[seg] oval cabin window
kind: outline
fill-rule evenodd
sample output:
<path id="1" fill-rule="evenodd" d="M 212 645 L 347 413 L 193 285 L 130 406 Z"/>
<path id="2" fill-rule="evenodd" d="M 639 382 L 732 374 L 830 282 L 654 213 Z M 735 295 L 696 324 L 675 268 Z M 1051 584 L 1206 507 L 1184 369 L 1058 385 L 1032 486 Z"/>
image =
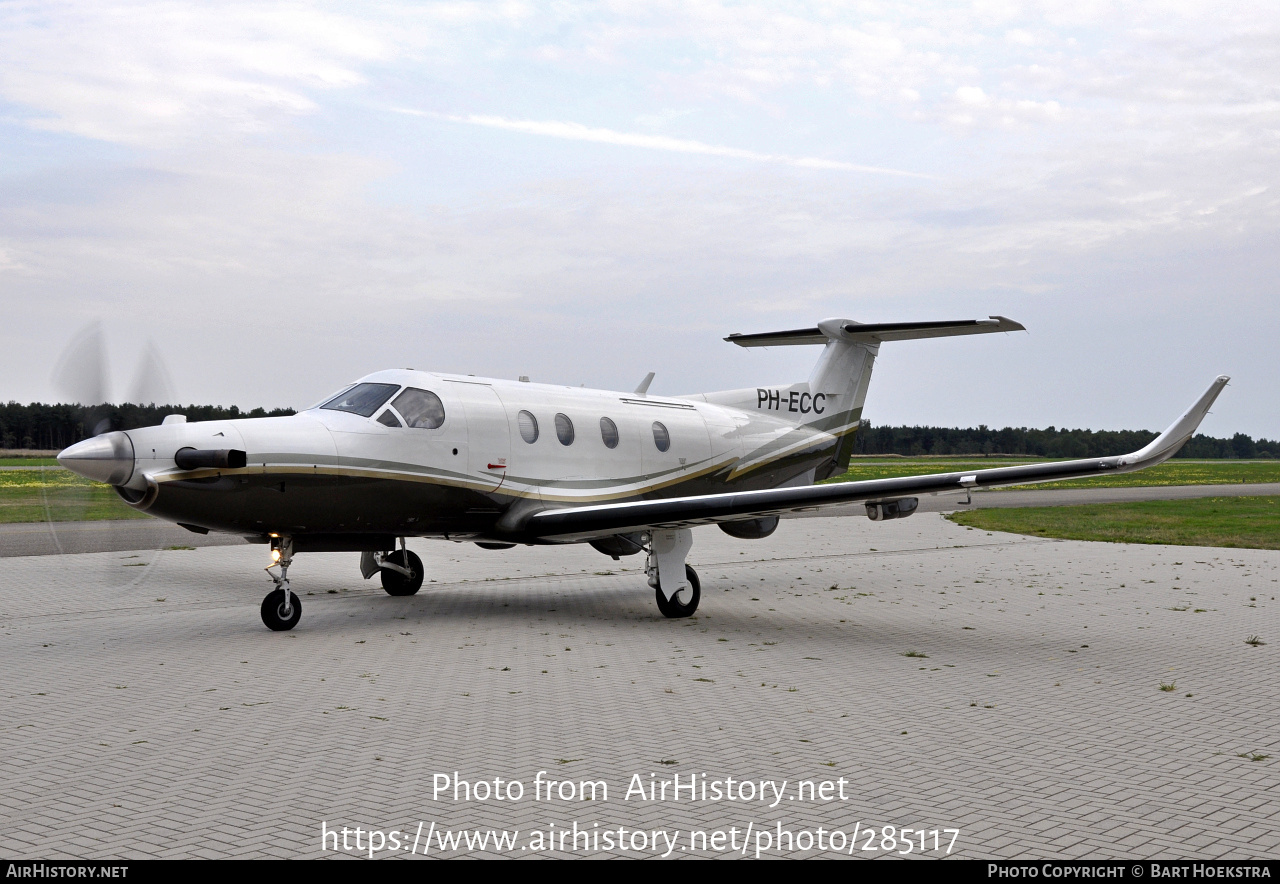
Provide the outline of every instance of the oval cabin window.
<path id="1" fill-rule="evenodd" d="M 562 413 L 557 413 L 554 419 L 556 429 L 557 437 L 560 443 L 565 446 L 571 445 L 574 440 L 574 430 L 573 425 L 569 417 Z"/>
<path id="2" fill-rule="evenodd" d="M 616 425 L 612 420 L 607 417 L 600 418 L 600 429 L 603 442 L 607 449 L 613 449 L 617 447 L 619 443 L 619 433 Z"/>
<path id="3" fill-rule="evenodd" d="M 526 443 L 533 444 L 538 439 L 539 433 L 538 424 L 534 415 L 526 410 L 521 410 L 518 414 L 518 426 L 521 437 Z"/>
<path id="4" fill-rule="evenodd" d="M 668 431 L 664 424 L 655 421 L 652 426 L 655 445 L 660 452 L 666 452 L 670 446 L 670 436 Z"/>

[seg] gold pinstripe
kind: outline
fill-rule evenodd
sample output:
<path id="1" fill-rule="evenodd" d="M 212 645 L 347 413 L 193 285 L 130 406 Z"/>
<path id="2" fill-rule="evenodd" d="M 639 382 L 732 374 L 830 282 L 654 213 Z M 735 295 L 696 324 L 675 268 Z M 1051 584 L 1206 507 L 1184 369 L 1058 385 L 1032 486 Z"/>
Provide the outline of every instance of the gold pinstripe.
<path id="1" fill-rule="evenodd" d="M 731 480 L 771 464 L 821 440 L 810 437 L 787 446 L 759 460 L 742 462 L 742 465 L 735 467 L 727 478 Z M 861 421 L 856 421 L 837 431 L 818 431 L 836 440 L 857 430 Z"/>
<path id="2" fill-rule="evenodd" d="M 504 479 L 500 492 L 496 483 L 463 477 L 455 478 L 438 475 L 416 474 L 402 471 L 322 465 L 259 465 L 237 469 L 205 469 L 189 471 L 171 471 L 151 476 L 159 484 L 222 476 L 280 476 L 297 475 L 355 478 L 386 479 L 440 486 L 466 488 L 487 493 L 497 492 L 508 497 L 537 499 L 549 502 L 600 502 L 641 495 L 710 475 L 737 461 L 734 456 L 694 471 L 681 473 L 661 481 L 634 485 L 622 489 L 582 495 L 549 493 L 526 483 L 523 488 L 508 486 Z"/>

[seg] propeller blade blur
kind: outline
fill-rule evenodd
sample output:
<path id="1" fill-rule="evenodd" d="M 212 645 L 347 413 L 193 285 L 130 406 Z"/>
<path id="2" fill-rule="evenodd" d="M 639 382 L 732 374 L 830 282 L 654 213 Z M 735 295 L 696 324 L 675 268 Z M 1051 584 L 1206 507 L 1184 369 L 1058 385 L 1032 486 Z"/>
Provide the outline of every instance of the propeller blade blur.
<path id="1" fill-rule="evenodd" d="M 130 390 L 129 402 L 141 405 L 153 404 L 158 405 L 166 405 L 177 404 L 170 374 L 157 347 L 153 341 L 148 341 L 143 351 L 143 355 Z"/>
<path id="2" fill-rule="evenodd" d="M 53 381 L 59 392 L 70 405 L 76 403 L 86 406 L 102 405 L 110 400 L 107 360 L 101 322 L 95 320 L 78 331 L 60 357 L 53 374 Z"/>

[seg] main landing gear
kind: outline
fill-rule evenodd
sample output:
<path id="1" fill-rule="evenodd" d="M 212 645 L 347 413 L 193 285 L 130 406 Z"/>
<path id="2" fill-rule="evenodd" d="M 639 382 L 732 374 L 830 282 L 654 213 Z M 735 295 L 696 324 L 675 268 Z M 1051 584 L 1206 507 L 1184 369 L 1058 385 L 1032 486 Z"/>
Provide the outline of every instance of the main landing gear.
<path id="1" fill-rule="evenodd" d="M 683 589 L 677 590 L 668 600 L 660 586 L 655 588 L 655 595 L 658 608 L 665 617 L 672 618 L 690 617 L 696 611 L 700 601 L 700 582 L 696 571 L 690 566 L 686 564 L 684 568 L 687 586 Z"/>
<path id="2" fill-rule="evenodd" d="M 658 608 L 665 617 L 672 618 L 688 617 L 695 613 L 700 601 L 700 581 L 695 570 L 684 562 L 692 545 L 692 534 L 690 528 L 653 530 L 650 534 L 646 569 L 649 585 L 653 587 Z"/>
<path id="3" fill-rule="evenodd" d="M 272 564 L 265 569 L 277 587 L 264 598 L 261 608 L 261 616 L 265 626 L 274 631 L 288 631 L 298 624 L 301 616 L 301 605 L 297 596 L 291 592 L 287 572 L 292 561 L 293 551 L 292 537 L 284 536 L 271 539 L 271 550 Z M 271 570 L 277 567 L 281 570 L 278 576 Z"/>
<path id="4" fill-rule="evenodd" d="M 361 561 L 361 571 L 366 580 L 378 573 L 384 589 L 390 596 L 410 596 L 416 594 L 424 583 L 425 570 L 421 558 L 407 548 L 404 538 L 400 538 L 400 549 L 385 553 L 369 551 L 362 554 Z"/>

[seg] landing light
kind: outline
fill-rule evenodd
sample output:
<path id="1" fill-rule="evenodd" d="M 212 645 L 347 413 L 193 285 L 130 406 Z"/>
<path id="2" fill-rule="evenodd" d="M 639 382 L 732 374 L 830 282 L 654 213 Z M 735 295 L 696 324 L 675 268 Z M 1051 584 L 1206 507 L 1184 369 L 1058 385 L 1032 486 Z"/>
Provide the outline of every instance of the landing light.
<path id="1" fill-rule="evenodd" d="M 274 562 L 278 562 L 280 560 L 281 554 L 279 549 L 272 549 L 270 553 L 271 560 Z"/>

